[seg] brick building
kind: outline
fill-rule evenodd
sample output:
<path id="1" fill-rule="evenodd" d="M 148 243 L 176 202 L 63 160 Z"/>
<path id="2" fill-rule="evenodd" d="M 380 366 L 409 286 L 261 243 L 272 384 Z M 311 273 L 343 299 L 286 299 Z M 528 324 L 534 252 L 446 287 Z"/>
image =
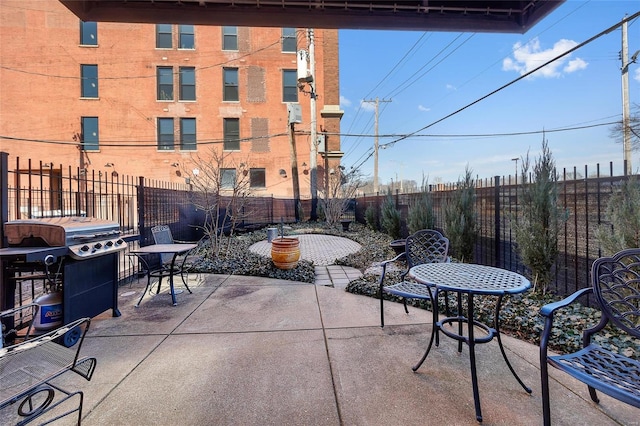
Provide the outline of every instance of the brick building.
<path id="1" fill-rule="evenodd" d="M 297 50 L 309 48 L 308 29 L 96 22 L 82 22 L 57 0 L 3 0 L 0 9 L 0 150 L 21 158 L 40 161 L 53 169 L 70 167 L 81 172 L 95 170 L 115 176 L 143 176 L 149 179 L 185 183 L 202 164 L 220 163 L 223 186 L 240 173 L 249 177 L 253 195 L 293 196 L 290 132 L 288 105 L 300 105 L 302 121 L 293 126 L 301 198 L 310 197 L 311 107 L 310 83 L 299 83 Z M 340 164 L 340 134 L 338 30 L 316 29 L 313 33 L 315 56 L 315 87 L 319 152 L 316 158 L 319 189 L 327 172 Z"/>

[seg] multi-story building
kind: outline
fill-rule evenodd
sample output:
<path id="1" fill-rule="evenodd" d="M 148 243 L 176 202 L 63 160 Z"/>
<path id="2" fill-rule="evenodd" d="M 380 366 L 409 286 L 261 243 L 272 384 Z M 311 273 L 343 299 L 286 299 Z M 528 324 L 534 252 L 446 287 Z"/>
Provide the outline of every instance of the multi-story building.
<path id="1" fill-rule="evenodd" d="M 184 183 L 199 164 L 219 162 L 223 185 L 239 173 L 249 176 L 252 194 L 292 197 L 292 138 L 295 144 L 301 198 L 309 198 L 311 169 L 316 162 L 319 189 L 326 173 L 340 164 L 340 122 L 337 30 L 317 30 L 282 28 L 93 22 L 83 22 L 57 0 L 3 0 L 0 11 L 0 150 L 19 157 L 43 163 L 54 169 L 61 166 L 81 170 L 99 170 L 115 174 Z M 299 80 L 298 52 L 301 48 L 313 53 L 311 60 L 315 65 L 314 81 Z M 318 156 L 311 157 L 311 118 L 316 115 Z M 290 126 L 291 105 L 300 107 L 302 120 Z"/>

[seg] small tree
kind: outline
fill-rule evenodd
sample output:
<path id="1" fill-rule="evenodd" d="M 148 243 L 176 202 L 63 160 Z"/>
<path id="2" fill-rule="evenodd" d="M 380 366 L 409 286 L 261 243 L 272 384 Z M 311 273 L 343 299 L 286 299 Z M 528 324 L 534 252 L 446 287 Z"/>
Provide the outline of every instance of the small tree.
<path id="1" fill-rule="evenodd" d="M 395 202 L 390 189 L 388 189 L 387 195 L 382 205 L 381 220 L 381 226 L 384 231 L 394 239 L 400 238 L 401 222 L 401 218 L 400 213 L 396 207 Z"/>
<path id="2" fill-rule="evenodd" d="M 191 171 L 183 170 L 192 186 L 191 199 L 192 205 L 205 212 L 205 221 L 203 225 L 203 231 L 210 241 L 214 256 L 220 256 L 222 245 L 230 243 L 230 238 L 237 226 L 248 214 L 245 210 L 250 194 L 250 180 L 248 167 L 245 162 L 237 165 L 228 159 L 226 155 L 211 149 L 209 158 L 203 158 L 196 154 L 192 156 L 192 162 L 196 167 Z"/>
<path id="3" fill-rule="evenodd" d="M 324 196 L 320 200 L 320 208 L 324 215 L 327 222 L 332 225 L 338 223 L 343 215 L 348 209 L 350 200 L 354 198 L 358 190 L 362 185 L 361 174 L 357 171 L 353 171 L 345 174 L 343 166 L 339 166 L 329 177 L 328 181 L 325 186 Z"/>
<path id="4" fill-rule="evenodd" d="M 640 183 L 635 176 L 631 176 L 630 178 L 622 182 L 619 189 L 612 193 L 608 201 L 606 211 L 606 217 L 609 223 L 600 225 L 596 231 L 596 235 L 602 247 L 604 255 L 611 255 L 623 249 L 635 247 L 640 247 Z"/>
<path id="5" fill-rule="evenodd" d="M 566 219 L 566 215 L 558 205 L 557 183 L 558 179 L 553 158 L 546 141 L 543 137 L 541 156 L 536 161 L 530 178 L 530 164 L 529 155 L 522 160 L 519 211 L 519 215 L 513 227 L 515 231 L 516 250 L 524 263 L 530 270 L 536 291 L 545 293 L 552 278 L 551 272 L 558 254 L 558 235 L 560 223 Z"/>
<path id="6" fill-rule="evenodd" d="M 435 217 L 432 198 L 428 188 L 427 180 L 423 177 L 420 194 L 417 200 L 409 205 L 408 212 L 407 225 L 409 233 L 412 234 L 421 229 L 431 229 L 434 227 Z"/>
<path id="7" fill-rule="evenodd" d="M 378 231 L 379 229 L 376 212 L 376 208 L 372 205 L 369 205 L 365 211 L 365 220 L 367 225 L 370 229 L 374 231 Z"/>
<path id="8" fill-rule="evenodd" d="M 476 200 L 474 182 L 472 178 L 472 170 L 467 166 L 465 170 L 465 178 L 457 183 L 457 188 L 454 192 L 451 200 L 446 204 L 444 209 L 445 221 L 445 232 L 447 237 L 450 241 L 450 247 L 454 256 L 463 262 L 473 260 L 475 245 L 478 233 L 477 216 L 475 204 Z"/>

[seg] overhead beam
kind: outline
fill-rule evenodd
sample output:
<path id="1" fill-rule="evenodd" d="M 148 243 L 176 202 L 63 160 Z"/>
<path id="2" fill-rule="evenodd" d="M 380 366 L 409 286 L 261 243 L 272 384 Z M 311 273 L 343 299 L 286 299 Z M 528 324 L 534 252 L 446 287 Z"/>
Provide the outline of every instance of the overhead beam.
<path id="1" fill-rule="evenodd" d="M 373 1 L 353 0 L 349 1 L 323 0 L 289 1 L 283 0 L 65 0 L 59 0 L 83 21 L 149 23 L 166 23 L 228 26 L 366 29 L 511 33 L 523 33 L 566 0 L 524 0 L 516 1 L 470 0 Z"/>

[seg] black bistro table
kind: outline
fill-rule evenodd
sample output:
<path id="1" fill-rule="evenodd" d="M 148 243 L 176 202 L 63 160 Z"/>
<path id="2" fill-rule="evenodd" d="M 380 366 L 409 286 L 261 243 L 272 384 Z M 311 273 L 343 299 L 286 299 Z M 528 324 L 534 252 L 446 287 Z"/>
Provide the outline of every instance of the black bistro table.
<path id="1" fill-rule="evenodd" d="M 172 255 L 172 258 L 169 271 L 169 278 L 170 290 L 173 306 L 177 306 L 177 302 L 174 287 L 175 266 L 176 258 L 180 255 L 185 254 L 197 247 L 197 244 L 193 243 L 174 243 L 170 244 L 155 244 L 138 248 L 129 252 L 139 257 L 151 254 L 168 254 Z M 149 289 L 151 282 L 149 280 L 145 289 L 138 302 L 135 306 L 138 307 L 144 296 Z M 191 290 L 185 285 L 190 294 Z M 152 273 L 152 270 L 147 273 Z"/>
<path id="2" fill-rule="evenodd" d="M 531 283 L 522 275 L 502 269 L 488 266 L 460 263 L 433 263 L 414 266 L 409 270 L 409 275 L 418 282 L 431 286 L 433 290 L 433 300 L 437 300 L 437 291 L 450 291 L 467 296 L 467 307 L 465 316 L 462 305 L 462 297 L 458 297 L 458 315 L 441 319 L 435 324 L 427 350 L 420 361 L 412 370 L 417 370 L 425 360 L 431 349 L 435 333 L 436 338 L 439 332 L 459 342 L 458 352 L 462 350 L 462 343 L 468 344 L 476 417 L 477 421 L 482 422 L 482 417 L 477 378 L 476 366 L 475 345 L 489 342 L 496 337 L 504 360 L 513 375 L 526 392 L 531 393 L 531 389 L 524 384 L 513 368 L 508 359 L 500 337 L 499 326 L 499 316 L 502 300 L 505 295 L 523 293 L 531 287 Z M 493 328 L 475 319 L 474 314 L 474 296 L 497 296 Z M 481 335 L 476 336 L 475 326 L 482 331 Z M 468 325 L 465 335 L 463 324 Z M 443 327 L 456 324 L 458 327 Z M 436 302 L 433 308 L 437 309 Z"/>

